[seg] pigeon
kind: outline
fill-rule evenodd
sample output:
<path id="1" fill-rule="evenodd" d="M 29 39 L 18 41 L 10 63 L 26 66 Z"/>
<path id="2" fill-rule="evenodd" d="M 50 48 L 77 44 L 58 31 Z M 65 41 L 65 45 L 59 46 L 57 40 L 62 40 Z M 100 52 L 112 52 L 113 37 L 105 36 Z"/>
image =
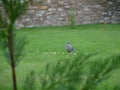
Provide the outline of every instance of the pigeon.
<path id="1" fill-rule="evenodd" d="M 73 48 L 71 44 L 69 43 L 71 42 L 67 42 L 66 47 L 65 47 L 68 53 L 74 53 L 75 52 L 75 48 Z"/>

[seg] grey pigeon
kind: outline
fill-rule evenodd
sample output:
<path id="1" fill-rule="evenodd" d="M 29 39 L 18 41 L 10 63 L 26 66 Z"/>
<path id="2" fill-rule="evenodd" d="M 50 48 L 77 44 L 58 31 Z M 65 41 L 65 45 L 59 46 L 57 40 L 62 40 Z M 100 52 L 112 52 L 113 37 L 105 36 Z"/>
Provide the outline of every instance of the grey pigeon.
<path id="1" fill-rule="evenodd" d="M 71 42 L 67 42 L 66 47 L 65 47 L 68 53 L 72 53 L 75 52 L 75 48 L 73 48 L 71 44 L 69 43 Z"/>

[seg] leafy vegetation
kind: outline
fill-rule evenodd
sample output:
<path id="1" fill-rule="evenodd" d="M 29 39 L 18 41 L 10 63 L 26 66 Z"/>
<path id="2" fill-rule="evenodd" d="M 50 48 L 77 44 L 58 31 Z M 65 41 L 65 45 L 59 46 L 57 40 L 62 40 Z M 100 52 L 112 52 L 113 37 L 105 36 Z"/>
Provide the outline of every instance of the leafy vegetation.
<path id="1" fill-rule="evenodd" d="M 0 44 L 2 48 L 6 55 L 5 57 L 7 58 L 9 63 L 11 67 L 11 69 L 13 80 L 13 89 L 16 90 L 17 90 L 17 88 L 16 74 L 15 67 L 17 62 L 17 65 L 20 60 L 20 56 L 24 46 L 25 42 L 23 38 L 21 39 L 16 40 L 14 28 L 14 26 L 16 19 L 17 19 L 24 13 L 28 6 L 29 0 L 22 0 L 24 1 L 16 0 L 0 0 L 2 7 L 4 11 L 5 12 L 1 12 L 1 9 L 0 12 L 0 28 L 2 31 L 0 33 L 0 42 L 1 40 Z M 18 42 L 22 43 L 20 44 L 18 44 Z M 22 42 L 19 41 L 24 41 Z"/>
<path id="2" fill-rule="evenodd" d="M 75 29 L 75 21 L 76 17 L 75 13 L 76 13 L 74 9 L 72 9 L 70 13 L 70 25 L 71 29 Z"/>
<path id="3" fill-rule="evenodd" d="M 110 74 L 109 74 L 112 70 L 116 69 L 116 66 L 118 69 L 118 65 L 120 68 L 120 60 L 119 62 L 120 56 L 114 58 L 112 57 L 107 58 L 107 60 L 101 61 L 98 60 L 90 62 L 90 58 L 95 55 L 94 53 L 92 54 L 86 54 L 88 55 L 80 54 L 76 59 L 70 60 L 62 60 L 57 62 L 57 64 L 53 65 L 47 65 L 46 71 L 43 75 L 39 75 L 41 76 L 40 81 L 41 79 L 41 89 L 39 90 L 95 90 L 99 84 L 106 80 Z"/>

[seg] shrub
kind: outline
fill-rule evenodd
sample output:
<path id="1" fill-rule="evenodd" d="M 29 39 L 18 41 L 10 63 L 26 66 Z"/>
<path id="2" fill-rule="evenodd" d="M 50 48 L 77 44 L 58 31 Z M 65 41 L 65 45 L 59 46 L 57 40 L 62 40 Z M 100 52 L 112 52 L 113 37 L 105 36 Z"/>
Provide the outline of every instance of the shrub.
<path id="1" fill-rule="evenodd" d="M 62 60 L 58 61 L 55 65 L 47 64 L 46 68 L 46 72 L 45 70 L 44 74 L 39 74 L 40 80 L 41 89 L 39 90 L 92 90 L 96 89 L 97 86 L 104 81 L 110 76 L 110 72 L 115 69 L 119 67 L 117 66 L 120 66 L 120 60 L 119 62 L 120 56 L 112 56 L 103 60 L 97 60 L 90 62 L 92 61 L 89 61 L 92 56 L 94 56 L 94 54 L 81 54 L 81 55 L 73 60 Z"/>
<path id="2" fill-rule="evenodd" d="M 71 10 L 70 15 L 70 23 L 71 29 L 75 29 L 75 11 L 73 10 Z"/>

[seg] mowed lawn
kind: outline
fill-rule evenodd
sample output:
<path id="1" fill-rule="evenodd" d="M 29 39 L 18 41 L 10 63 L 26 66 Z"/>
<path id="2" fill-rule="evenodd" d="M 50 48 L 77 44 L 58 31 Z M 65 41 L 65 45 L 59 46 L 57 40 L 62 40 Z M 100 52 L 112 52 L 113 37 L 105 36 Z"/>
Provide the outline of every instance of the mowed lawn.
<path id="1" fill-rule="evenodd" d="M 91 53 L 98 52 L 98 54 L 96 58 L 100 58 L 100 59 L 111 56 L 112 55 L 120 54 L 120 24 L 109 25 L 105 25 L 99 24 L 101 25 L 84 25 L 76 26 L 76 29 L 69 29 L 71 28 L 67 26 L 59 27 L 43 27 L 37 28 L 21 29 L 16 31 L 17 35 L 22 36 L 24 36 L 24 34 L 27 38 L 27 43 L 25 46 L 24 50 L 23 60 L 17 65 L 16 69 L 18 86 L 20 90 L 22 89 L 20 89 L 22 86 L 24 79 L 28 73 L 32 70 L 33 70 L 38 73 L 38 72 L 41 73 L 44 71 L 45 67 L 46 64 L 49 63 L 53 64 L 57 61 L 61 59 L 71 58 L 72 57 L 73 58 L 80 53 Z M 0 50 L 0 90 L 12 90 L 12 79 L 10 66 L 7 62 L 2 53 L 2 50 Z M 112 77 L 108 80 L 105 82 L 108 83 L 112 87 L 113 85 L 120 84 L 120 78 L 119 80 L 120 73 L 120 69 L 113 71 L 112 73 Z M 72 45 L 76 48 L 76 54 L 75 54 L 72 56 L 68 57 L 68 53 L 66 52 L 65 47 L 67 41 L 70 41 Z"/>

